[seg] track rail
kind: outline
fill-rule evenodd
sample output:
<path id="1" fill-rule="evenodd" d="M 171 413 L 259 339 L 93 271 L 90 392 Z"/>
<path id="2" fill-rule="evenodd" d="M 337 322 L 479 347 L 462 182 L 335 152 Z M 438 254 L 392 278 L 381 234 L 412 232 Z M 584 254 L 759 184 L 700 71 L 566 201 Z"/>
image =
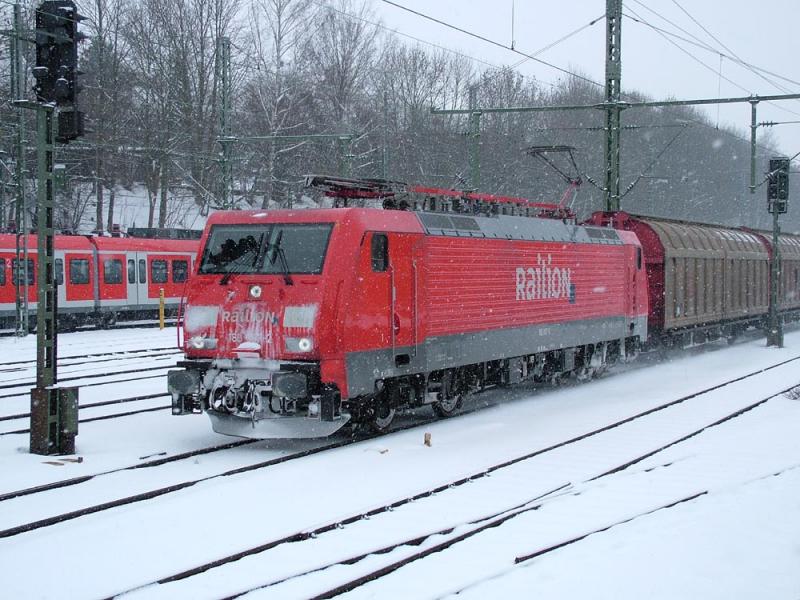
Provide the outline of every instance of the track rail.
<path id="1" fill-rule="evenodd" d="M 105 330 L 145 328 L 149 329 L 161 326 L 160 322 L 157 318 L 156 320 L 138 320 L 130 322 L 122 321 L 118 322 L 112 326 L 106 327 Z M 89 324 L 80 326 L 75 331 L 79 332 L 84 331 L 98 331 L 98 326 Z M 0 338 L 7 337 L 12 337 L 16 336 L 16 330 L 7 329 L 5 330 L 0 330 Z M 178 321 L 174 318 L 166 318 L 165 325 L 169 327 L 175 326 Z M 34 311 L 31 315 L 35 321 L 36 315 Z"/>
<path id="2" fill-rule="evenodd" d="M 84 409 L 121 404 L 163 397 L 169 397 L 169 393 L 155 393 L 130 397 L 84 404 L 79 405 L 79 409 Z M 5 421 L 29 418 L 31 413 L 19 413 L 11 415 L 0 416 L 0 422 Z"/>
<path id="3" fill-rule="evenodd" d="M 95 379 L 120 375 L 126 375 L 173 368 L 175 365 L 165 365 L 163 366 L 158 366 L 144 367 L 104 373 L 93 373 L 59 378 L 59 383 L 87 379 Z M 0 389 L 29 388 L 35 386 L 36 382 L 32 380 L 19 383 L 7 384 L 0 384 Z M 24 392 L 21 394 L 2 395 L 0 398 L 17 396 L 26 394 Z M 121 382 L 129 381 L 127 378 Z M 112 381 L 107 383 L 120 383 Z"/>
<path id="4" fill-rule="evenodd" d="M 149 375 L 142 377 L 130 377 L 123 380 L 117 380 L 89 383 L 80 385 L 81 388 L 108 385 L 116 385 L 122 383 L 128 383 L 134 381 L 139 381 L 149 379 L 155 379 L 164 377 L 163 373 L 155 375 Z M 29 397 L 29 389 L 22 392 L 0 395 L 0 399 L 7 398 Z M 167 369 L 171 367 L 163 367 Z"/>
<path id="5" fill-rule="evenodd" d="M 168 405 L 132 410 L 93 417 L 85 418 L 78 421 L 80 424 L 111 419 L 133 416 L 140 414 L 159 411 L 166 410 L 171 408 L 171 404 Z M 9 430 L 11 431 L 0 432 L 0 436 L 30 433 L 30 428 L 23 428 L 25 429 Z"/>
<path id="6" fill-rule="evenodd" d="M 303 530 L 217 559 L 117 594 L 114 597 L 155 585 L 173 582 L 195 576 L 210 570 L 271 549 L 284 544 L 306 541 L 339 528 L 392 511 L 409 503 L 447 491 L 488 476 L 497 471 L 602 433 L 742 380 L 800 359 L 796 357 L 772 366 L 683 397 L 572 438 L 491 466 L 466 476 L 372 509 L 365 512 L 360 512 L 309 530 Z M 535 502 L 570 487 L 569 481 L 550 491 L 536 496 L 519 505 L 484 517 L 469 524 L 481 523 L 477 528 L 364 575 L 321 594 L 317 598 L 330 598 L 353 589 L 433 553 L 438 552 L 490 528 L 495 527 L 521 514 L 540 508 Z M 664 450 L 738 417 L 797 387 L 793 386 L 763 398 L 657 448 L 634 458 L 587 480 L 588 483 L 626 469 Z M 272 582 L 235 594 L 233 598 L 337 565 L 353 564 L 368 556 L 387 553 L 397 548 L 418 545 L 433 535 L 448 535 L 457 526 L 451 526 L 438 531 L 425 534 L 361 555 L 348 558 L 302 574 Z M 690 497 L 679 502 L 689 501 Z"/>
<path id="7" fill-rule="evenodd" d="M 105 353 L 96 355 L 74 356 L 66 357 L 58 361 L 58 368 L 62 367 L 95 364 L 123 360 L 131 360 L 176 355 L 182 354 L 182 351 L 175 349 L 153 349 L 147 350 L 137 351 L 129 353 Z M 26 361 L 6 362 L 4 367 L 0 369 L 0 373 L 11 373 L 22 372 L 36 367 L 36 360 Z M 97 360 L 83 360 L 86 359 L 96 359 Z M 7 365 L 18 365 L 9 367 Z M 75 362 L 65 362 L 69 360 Z"/>

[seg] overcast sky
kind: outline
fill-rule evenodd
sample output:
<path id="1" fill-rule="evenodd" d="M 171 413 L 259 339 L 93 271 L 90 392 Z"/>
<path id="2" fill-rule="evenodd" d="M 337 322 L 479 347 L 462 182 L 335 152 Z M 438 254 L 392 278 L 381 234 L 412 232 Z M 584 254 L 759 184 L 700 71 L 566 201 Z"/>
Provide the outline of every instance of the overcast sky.
<path id="1" fill-rule="evenodd" d="M 800 82 L 800 0 L 623 0 L 623 13 L 690 41 L 685 41 L 659 32 L 648 26 L 624 16 L 622 27 L 622 90 L 637 90 L 656 100 L 671 98 L 686 99 L 800 93 Z M 517 49 L 565 69 L 581 73 L 598 82 L 603 82 L 605 57 L 605 20 L 589 23 L 605 14 L 605 0 L 515 0 L 513 38 Z M 508 46 L 512 40 L 512 0 L 391 0 L 399 4 Z M 512 65 L 526 58 L 415 15 L 380 0 L 369 0 L 385 27 L 446 47 L 499 66 Z M 715 122 L 719 111 L 720 123 L 734 125 L 749 138 L 750 104 L 739 104 L 704 109 Z M 759 103 L 758 121 L 800 121 L 800 100 L 787 100 L 775 104 Z M 800 152 L 800 123 L 770 127 L 783 153 L 790 156 Z M 521 73 L 553 84 L 566 76 L 561 72 L 529 59 L 517 67 Z M 720 52 L 772 73 L 761 72 L 762 77 L 723 56 L 720 79 Z M 585 26 L 569 38 L 538 54 L 542 49 Z M 701 45 L 708 45 L 718 51 L 703 49 Z"/>

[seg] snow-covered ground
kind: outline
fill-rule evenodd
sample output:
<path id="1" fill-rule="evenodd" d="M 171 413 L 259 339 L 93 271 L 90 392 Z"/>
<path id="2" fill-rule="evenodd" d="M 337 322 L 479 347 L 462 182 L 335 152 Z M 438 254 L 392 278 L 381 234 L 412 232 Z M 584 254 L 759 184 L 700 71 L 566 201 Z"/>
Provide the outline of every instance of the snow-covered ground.
<path id="1" fill-rule="evenodd" d="M 211 431 L 206 416 L 171 417 L 168 409 L 82 423 L 76 445 L 82 463 L 27 454 L 27 434 L 0 434 L 0 496 L 28 487 L 96 474 L 83 483 L 0 501 L 0 560 L 4 566 L 3 598 L 96 598 L 132 590 L 131 598 L 218 598 L 249 591 L 248 598 L 308 598 L 464 534 L 465 540 L 398 567 L 344 595 L 356 598 L 524 597 L 551 598 L 800 598 L 800 400 L 781 392 L 800 383 L 800 361 L 791 362 L 558 448 L 553 446 L 701 390 L 800 356 L 800 332 L 789 332 L 784 349 L 769 349 L 757 338 L 676 353 L 663 362 L 644 361 L 617 369 L 600 380 L 558 388 L 493 390 L 471 400 L 478 411 L 239 474 L 216 476 L 229 470 L 287 456 L 325 442 L 258 442 L 146 468 L 124 469 L 150 460 L 232 441 Z M 81 404 L 166 391 L 165 371 L 176 357 L 149 357 L 122 354 L 119 361 L 63 367 L 107 375 L 81 390 Z M 140 329 L 74 333 L 59 336 L 61 357 L 98 353 L 175 347 L 175 330 Z M 4 364 L 34 358 L 35 338 L 0 340 L 0 385 L 27 379 L 30 371 L 3 372 Z M 23 389 L 0 389 L 0 418 L 26 411 Z M 106 510 L 99 505 L 158 488 L 205 479 L 191 486 Z M 153 582 L 245 550 L 248 556 L 170 583 Z M 306 539 L 255 550 L 290 535 L 343 521 L 351 524 Z M 449 482 L 452 486 L 366 519 L 350 519 Z M 94 506 L 92 513 L 49 525 L 44 520 Z M 161 365 L 162 370 L 115 376 L 114 372 Z M 577 541 L 528 560 L 516 560 L 571 540 Z M 145 407 L 168 406 L 167 396 L 143 401 Z M 105 406 L 81 410 L 81 418 L 111 410 Z M 422 412 L 403 417 L 406 424 L 422 420 Z M 721 423 L 716 423 L 769 397 L 765 402 Z M 478 531 L 498 515 L 508 519 Z M 431 433 L 432 446 L 423 445 L 423 433 Z M 653 452 L 625 469 L 606 473 Z M 15 534 L 13 528 L 28 525 L 32 530 Z"/>

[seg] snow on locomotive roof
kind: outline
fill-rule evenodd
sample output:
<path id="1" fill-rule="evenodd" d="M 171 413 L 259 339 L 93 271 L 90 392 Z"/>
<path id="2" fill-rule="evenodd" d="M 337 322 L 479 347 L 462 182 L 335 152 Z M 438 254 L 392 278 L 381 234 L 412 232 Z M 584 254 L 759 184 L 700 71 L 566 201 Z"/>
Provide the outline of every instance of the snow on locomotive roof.
<path id="1" fill-rule="evenodd" d="M 418 212 L 417 214 L 428 235 L 439 235 L 459 237 L 474 237 L 519 240 L 559 241 L 573 243 L 616 245 L 624 244 L 616 230 L 610 228 L 577 226 L 560 220 L 510 216 L 502 215 L 487 217 L 453 214 Z"/>

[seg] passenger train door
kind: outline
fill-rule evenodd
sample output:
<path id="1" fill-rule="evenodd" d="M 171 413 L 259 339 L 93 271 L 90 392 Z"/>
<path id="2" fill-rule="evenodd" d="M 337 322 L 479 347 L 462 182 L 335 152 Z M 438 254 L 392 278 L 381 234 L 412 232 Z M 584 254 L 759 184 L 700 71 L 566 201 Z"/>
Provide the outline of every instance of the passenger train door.
<path id="1" fill-rule="evenodd" d="M 134 251 L 128 251 L 126 254 L 126 265 L 125 267 L 127 283 L 127 301 L 128 307 L 135 309 L 139 303 L 139 291 L 137 267 L 137 253 Z"/>
<path id="2" fill-rule="evenodd" d="M 136 252 L 134 257 L 135 261 L 136 290 L 137 302 L 137 309 L 142 310 L 148 308 L 147 304 L 151 304 L 148 299 L 148 273 L 147 254 L 144 252 Z"/>

